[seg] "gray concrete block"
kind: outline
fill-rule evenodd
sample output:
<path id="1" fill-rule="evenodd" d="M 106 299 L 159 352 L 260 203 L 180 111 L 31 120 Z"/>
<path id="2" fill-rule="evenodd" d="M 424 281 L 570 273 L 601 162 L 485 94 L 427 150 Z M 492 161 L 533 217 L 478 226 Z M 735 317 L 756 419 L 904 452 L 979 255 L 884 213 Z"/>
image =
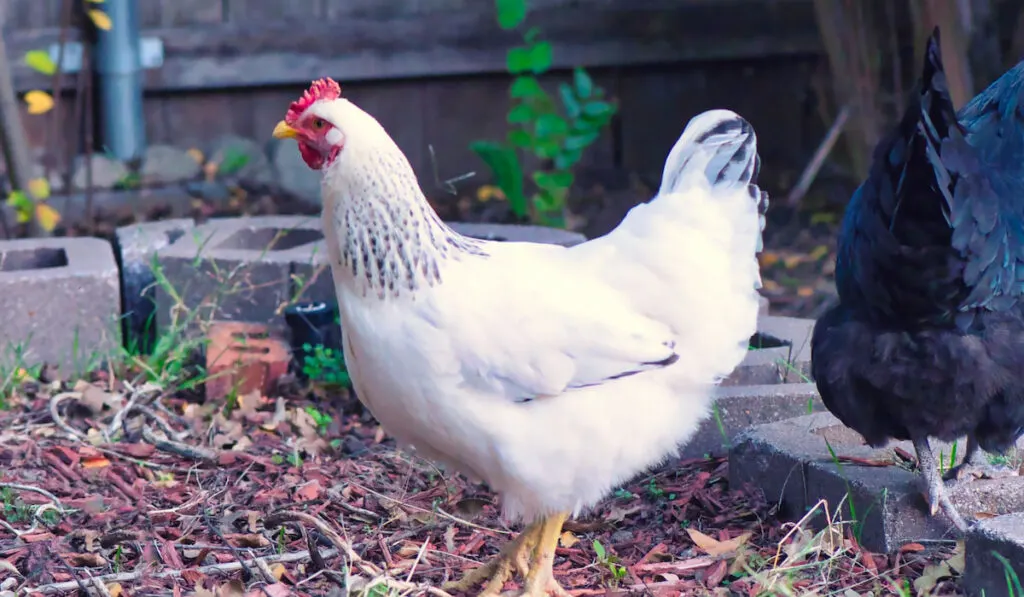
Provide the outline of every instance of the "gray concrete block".
<path id="1" fill-rule="evenodd" d="M 785 518 L 796 519 L 801 517 L 820 500 L 825 500 L 831 512 L 849 523 L 856 517 L 862 546 L 874 552 L 890 552 L 909 542 L 956 538 L 955 530 L 943 515 L 932 517 L 927 512 L 920 476 L 900 466 L 892 453 L 896 445 L 913 454 L 910 442 L 894 442 L 885 448 L 875 449 L 865 445 L 860 435 L 846 427 L 828 412 L 822 412 L 753 428 L 741 434 L 730 454 L 730 482 L 738 487 L 750 483 L 761 488 L 770 501 L 781 500 L 780 511 Z M 950 492 L 951 499 L 964 517 L 970 519 L 980 512 L 1000 514 L 1024 509 L 1024 477 L 976 480 L 959 484 Z M 829 451 L 829 445 L 839 457 L 850 457 L 878 463 L 884 466 L 866 466 L 847 461 L 837 464 Z M 950 445 L 933 441 L 935 453 L 950 454 Z M 820 527 L 825 521 L 824 514 L 815 516 L 812 522 Z"/>
<path id="2" fill-rule="evenodd" d="M 148 352 L 155 335 L 156 328 L 153 316 L 156 310 L 156 278 L 151 264 L 159 250 L 169 245 L 196 226 L 192 218 L 175 219 L 142 223 L 121 227 L 116 230 L 116 250 L 120 267 L 122 295 L 123 326 L 122 331 L 126 348 Z"/>
<path id="3" fill-rule="evenodd" d="M 1010 597 L 1018 594 L 1007 589 L 1007 566 L 994 554 L 998 554 L 1007 560 L 1011 568 L 1020 581 L 1024 582 L 1024 512 L 1017 512 L 980 521 L 969 530 L 965 544 L 965 565 L 962 586 L 968 597 Z"/>
<path id="4" fill-rule="evenodd" d="M 67 374 L 88 370 L 120 351 L 120 294 L 119 273 L 112 248 L 107 241 L 95 238 L 55 237 L 0 241 L 0 311 L 4 324 L 0 328 L 0 362 L 17 365 L 54 364 Z"/>
<path id="5" fill-rule="evenodd" d="M 731 386 L 810 382 L 810 340 L 815 320 L 761 314 L 758 321 L 758 332 L 750 340 L 751 350 L 738 367 L 722 382 L 722 386 Z"/>
<path id="6" fill-rule="evenodd" d="M 449 226 L 458 233 L 470 237 L 484 240 L 514 242 L 532 242 L 548 244 L 556 244 L 568 247 L 579 244 L 587 240 L 585 236 L 579 233 L 545 226 L 501 224 L 448 222 Z"/>
<path id="7" fill-rule="evenodd" d="M 292 301 L 297 288 L 292 276 L 295 269 L 292 264 L 302 262 L 309 250 L 309 246 L 323 239 L 318 216 L 261 216 L 256 217 L 215 219 L 196 227 L 157 252 L 159 263 L 171 285 L 181 299 L 180 304 L 165 290 L 157 288 L 157 328 L 214 320 L 245 321 L 270 324 L 275 331 L 283 331 L 283 308 Z"/>
<path id="8" fill-rule="evenodd" d="M 714 405 L 711 417 L 703 421 L 696 434 L 686 443 L 680 454 L 685 458 L 700 457 L 706 454 L 719 455 L 727 453 L 739 434 L 752 426 L 784 420 L 824 409 L 814 383 L 782 383 L 778 384 L 745 386 L 720 386 L 716 388 Z"/>

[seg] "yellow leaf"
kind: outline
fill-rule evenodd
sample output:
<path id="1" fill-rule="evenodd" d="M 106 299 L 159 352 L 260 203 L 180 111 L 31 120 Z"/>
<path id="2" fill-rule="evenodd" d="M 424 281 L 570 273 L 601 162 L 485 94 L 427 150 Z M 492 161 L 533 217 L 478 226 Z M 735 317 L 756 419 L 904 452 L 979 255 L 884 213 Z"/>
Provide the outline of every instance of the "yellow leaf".
<path id="1" fill-rule="evenodd" d="M 35 213 L 36 219 L 41 227 L 48 232 L 52 231 L 60 221 L 61 217 L 58 211 L 46 203 L 38 203 L 35 207 Z"/>
<path id="2" fill-rule="evenodd" d="M 38 200 L 46 200 L 50 195 L 50 187 L 47 180 L 44 178 L 35 178 L 28 181 L 27 185 L 28 189 L 32 196 Z"/>
<path id="3" fill-rule="evenodd" d="M 28 223 L 31 219 L 31 213 L 21 209 L 16 209 L 16 221 L 20 224 Z"/>
<path id="4" fill-rule="evenodd" d="M 763 267 L 769 267 L 777 263 L 780 259 L 778 254 L 773 252 L 765 251 L 760 254 L 760 262 Z"/>
<path id="5" fill-rule="evenodd" d="M 53 97 L 49 94 L 43 91 L 37 90 L 33 90 L 25 93 L 24 100 L 28 107 L 28 113 L 35 115 L 45 113 L 53 108 L 54 102 Z"/>
<path id="6" fill-rule="evenodd" d="M 792 269 L 796 267 L 806 259 L 803 255 L 796 254 L 794 255 L 789 255 L 784 258 L 783 259 L 784 266 L 788 269 Z"/>
<path id="7" fill-rule="evenodd" d="M 203 153 L 200 149 L 196 148 L 189 148 L 186 153 L 195 160 L 198 164 L 202 164 L 205 158 Z"/>
<path id="8" fill-rule="evenodd" d="M 103 11 L 96 9 L 88 9 L 88 14 L 94 25 L 98 28 L 104 30 L 110 30 L 112 27 L 112 22 L 109 16 Z"/>
<path id="9" fill-rule="evenodd" d="M 123 590 L 122 586 L 118 583 L 114 583 L 106 587 L 111 597 L 119 597 L 123 594 Z M 96 1 L 92 0 L 90 1 Z"/>
<path id="10" fill-rule="evenodd" d="M 814 288 L 807 286 L 802 286 L 797 289 L 797 295 L 801 297 L 808 297 L 813 296 L 814 292 Z"/>
<path id="11" fill-rule="evenodd" d="M 579 542 L 579 539 L 570 531 L 566 531 L 561 534 L 559 542 L 563 548 L 570 548 Z"/>
<path id="12" fill-rule="evenodd" d="M 809 256 L 812 260 L 816 261 L 821 259 L 828 255 L 829 251 L 828 246 L 824 245 L 819 245 L 812 250 L 809 254 Z"/>
<path id="13" fill-rule="evenodd" d="M 695 529 L 690 528 L 686 528 L 687 533 L 699 549 L 712 556 L 720 556 L 735 551 L 749 539 L 751 533 L 747 532 L 726 541 L 719 541 Z"/>
<path id="14" fill-rule="evenodd" d="M 477 189 L 477 199 L 481 202 L 485 202 L 491 199 L 505 200 L 505 196 L 503 192 L 499 187 L 492 185 L 483 185 Z"/>
<path id="15" fill-rule="evenodd" d="M 286 569 L 281 563 L 276 563 L 270 568 L 273 575 L 279 582 L 286 571 Z"/>

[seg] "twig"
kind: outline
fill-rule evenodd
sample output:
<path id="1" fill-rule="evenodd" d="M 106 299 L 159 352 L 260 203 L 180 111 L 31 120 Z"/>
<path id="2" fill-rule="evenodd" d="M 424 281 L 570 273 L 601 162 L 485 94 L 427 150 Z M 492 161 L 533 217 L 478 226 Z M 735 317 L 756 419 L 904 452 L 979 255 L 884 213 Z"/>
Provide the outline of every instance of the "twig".
<path id="1" fill-rule="evenodd" d="M 7 489 L 34 492 L 42 495 L 52 501 L 62 515 L 65 511 L 63 505 L 55 495 L 44 489 L 28 485 L 13 483 L 0 483 L 0 489 Z"/>
<path id="2" fill-rule="evenodd" d="M 202 566 L 185 570 L 169 570 L 157 572 L 147 569 L 138 572 L 116 573 L 93 577 L 93 581 L 122 583 L 140 580 L 145 577 L 161 579 L 168 578 L 180 578 L 183 572 L 194 571 L 203 574 L 226 573 L 239 571 L 243 568 L 239 560 L 225 563 Z M 23 587 L 20 592 L 24 595 L 35 593 L 50 594 L 56 594 L 78 590 L 78 585 L 76 581 L 65 581 L 33 587 Z M 278 555 L 270 555 L 248 560 L 246 564 L 253 565 L 257 559 L 269 563 L 290 563 L 308 560 L 310 555 L 308 551 L 302 551 Z M 340 554 L 338 550 L 333 549 L 325 551 L 322 555 L 326 557 L 333 557 Z"/>
<path id="3" fill-rule="evenodd" d="M 498 534 L 513 535 L 513 532 L 490 528 L 485 526 L 479 525 L 448 513 L 438 508 L 432 510 L 399 501 L 400 500 L 387 496 L 365 486 L 355 483 L 350 483 L 361 490 L 371 494 L 379 499 L 392 502 L 403 507 L 423 513 L 434 514 L 467 527 L 473 528 Z"/>
<path id="4" fill-rule="evenodd" d="M 788 207 L 796 207 L 806 194 L 816 177 L 825 160 L 831 152 L 844 129 L 851 113 L 851 107 L 849 103 L 843 107 L 815 152 L 812 158 L 803 171 L 797 183 L 791 190 L 786 200 Z"/>
<path id="5" fill-rule="evenodd" d="M 59 407 L 62 402 L 69 399 L 79 400 L 82 395 L 80 392 L 63 392 L 55 395 L 50 399 L 49 408 L 51 418 L 57 426 L 74 438 L 83 441 L 87 441 L 87 436 L 83 433 L 72 427 L 65 420 L 59 411 Z"/>
<path id="6" fill-rule="evenodd" d="M 218 458 L 218 454 L 213 450 L 197 446 L 191 446 L 183 443 L 168 439 L 157 437 L 149 426 L 145 425 L 142 430 L 142 436 L 145 441 L 154 445 L 157 449 L 189 458 L 209 462 L 217 462 Z"/>

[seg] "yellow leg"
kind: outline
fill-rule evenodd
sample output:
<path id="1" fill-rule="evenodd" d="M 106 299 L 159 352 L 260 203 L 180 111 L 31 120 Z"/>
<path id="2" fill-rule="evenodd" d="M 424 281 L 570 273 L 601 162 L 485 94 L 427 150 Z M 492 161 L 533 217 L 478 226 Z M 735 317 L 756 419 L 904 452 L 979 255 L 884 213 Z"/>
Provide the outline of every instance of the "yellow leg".
<path id="1" fill-rule="evenodd" d="M 516 538 L 509 541 L 503 545 L 498 555 L 480 566 L 468 572 L 459 580 L 445 583 L 442 588 L 447 591 L 465 592 L 478 584 L 486 581 L 486 585 L 480 596 L 499 595 L 506 581 L 512 576 L 513 568 L 523 576 L 527 575 L 528 559 L 536 544 L 542 526 L 540 522 L 535 522 L 524 529 Z"/>
<path id="2" fill-rule="evenodd" d="M 562 512 L 541 519 L 540 531 L 534 553 L 530 563 L 521 597 L 545 597 L 550 594 L 560 597 L 566 597 L 570 594 L 554 579 L 553 570 L 555 552 L 564 522 L 570 513 Z"/>

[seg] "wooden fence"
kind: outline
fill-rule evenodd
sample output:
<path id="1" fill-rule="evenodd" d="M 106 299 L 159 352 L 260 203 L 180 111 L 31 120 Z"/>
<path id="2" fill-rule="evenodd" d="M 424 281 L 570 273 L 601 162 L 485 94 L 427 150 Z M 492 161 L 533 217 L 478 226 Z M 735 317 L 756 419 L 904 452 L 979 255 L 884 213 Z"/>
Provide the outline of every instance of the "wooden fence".
<path id="1" fill-rule="evenodd" d="M 329 75 L 341 82 L 345 93 L 383 122 L 422 176 L 433 176 L 427 145 L 433 146 L 442 178 L 483 167 L 467 148 L 472 140 L 504 138 L 509 77 L 504 74 L 505 51 L 518 42 L 518 34 L 498 29 L 490 0 L 410 0 L 405 2 L 373 0 L 139 0 L 143 37 L 159 37 L 164 43 L 164 65 L 145 74 L 145 113 L 148 142 L 201 147 L 227 132 L 265 141 L 290 102 L 312 78 Z M 788 184 L 819 140 L 823 129 L 820 117 L 807 107 L 812 76 L 820 61 L 820 47 L 811 0 L 531 0 L 530 23 L 541 26 L 545 37 L 553 41 L 556 68 L 585 65 L 620 104 L 620 114 L 610 132 L 586 155 L 587 168 L 614 168 L 657 176 L 668 150 L 690 117 L 715 106 L 733 109 L 750 119 L 759 133 L 766 171 L 774 170 L 769 186 Z M 4 0 L 0 7 L 10 57 L 57 42 L 60 0 Z M 14 81 L 19 91 L 48 88 L 50 80 L 18 64 Z M 45 119 L 30 116 L 25 121 L 31 145 L 44 145 Z"/>

